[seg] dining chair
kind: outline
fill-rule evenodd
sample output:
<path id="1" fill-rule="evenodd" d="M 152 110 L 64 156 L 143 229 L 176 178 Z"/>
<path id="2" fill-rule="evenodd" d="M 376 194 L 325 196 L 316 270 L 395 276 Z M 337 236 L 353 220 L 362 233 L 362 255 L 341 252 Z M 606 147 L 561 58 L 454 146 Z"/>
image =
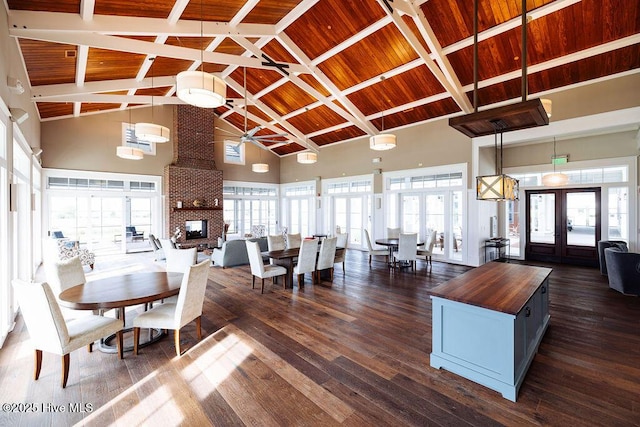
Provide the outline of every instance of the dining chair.
<path id="1" fill-rule="evenodd" d="M 167 248 L 164 250 L 166 259 L 166 271 L 171 272 L 186 273 L 189 267 L 197 263 L 197 248 L 182 249 Z"/>
<path id="2" fill-rule="evenodd" d="M 325 270 L 329 270 L 330 276 L 330 281 L 333 281 L 333 276 L 335 260 L 337 237 L 330 237 L 323 239 L 317 261 L 315 275 L 317 279 L 313 281 L 320 284 L 321 278 L 320 273 Z"/>
<path id="3" fill-rule="evenodd" d="M 183 277 L 179 293 L 176 302 L 166 302 L 138 315 L 133 319 L 134 337 L 134 354 L 138 355 L 140 328 L 157 328 L 174 330 L 174 341 L 177 355 L 181 357 L 180 338 L 180 330 L 187 324 L 195 320 L 198 340 L 202 340 L 201 325 L 202 311 L 209 270 L 209 261 L 204 261 L 198 264 L 189 266 Z"/>
<path id="4" fill-rule="evenodd" d="M 258 242 L 250 241 L 245 241 L 252 275 L 252 289 L 254 289 L 255 283 L 255 278 L 258 277 L 261 279 L 261 293 L 264 293 L 264 278 L 274 278 L 280 276 L 284 276 L 284 283 L 283 288 L 286 288 L 287 284 L 287 271 L 286 267 L 277 265 L 265 265 L 262 258 L 260 248 Z"/>
<path id="5" fill-rule="evenodd" d="M 430 230 L 430 232 L 426 242 L 425 243 L 424 249 L 418 249 L 417 252 L 416 258 L 425 260 L 428 268 L 429 264 L 432 268 L 432 257 L 433 251 L 436 241 L 436 230 Z"/>
<path id="6" fill-rule="evenodd" d="M 31 283 L 15 278 L 12 283 L 35 352 L 34 357 L 34 379 L 38 381 L 41 370 L 43 351 L 49 352 L 62 356 L 62 365 L 61 384 L 64 389 L 67 384 L 71 352 L 87 344 L 88 351 L 92 352 L 92 344 L 97 340 L 111 335 L 116 334 L 118 358 L 122 360 L 122 334 L 123 322 L 118 319 L 95 315 L 89 315 L 73 320 L 65 321 L 57 301 L 49 285 L 45 282 Z"/>
<path id="7" fill-rule="evenodd" d="M 336 248 L 344 248 L 338 252 L 336 250 L 336 255 L 333 263 L 341 263 L 343 270 L 343 276 L 345 272 L 345 262 L 348 244 L 348 233 L 341 233 L 336 235 L 337 240 L 336 243 Z"/>
<path id="8" fill-rule="evenodd" d="M 372 258 L 374 256 L 385 256 L 386 261 L 388 264 L 389 260 L 389 251 L 386 249 L 374 249 L 371 242 L 370 236 L 368 230 L 364 230 L 368 250 L 369 264 L 371 264 Z"/>
<path id="9" fill-rule="evenodd" d="M 173 248 L 175 249 L 176 247 L 174 243 L 171 239 L 161 238 L 156 240 L 160 242 L 161 247 L 164 250 L 166 250 L 166 248 Z"/>
<path id="10" fill-rule="evenodd" d="M 292 248 L 299 248 L 301 244 L 302 238 L 300 233 L 296 233 L 298 234 L 288 234 L 286 238 L 286 245 L 287 249 Z"/>
<path id="11" fill-rule="evenodd" d="M 294 268 L 293 272 L 297 275 L 299 288 L 303 287 L 304 280 L 304 276 L 307 272 L 312 274 L 312 282 L 315 283 L 314 273 L 316 266 L 316 259 L 318 251 L 318 238 L 311 239 L 304 239 L 301 244 L 298 254 L 298 260 L 297 264 Z"/>
<path id="12" fill-rule="evenodd" d="M 399 238 L 400 232 L 401 234 L 401 229 L 399 228 L 387 228 L 387 238 Z"/>
<path id="13" fill-rule="evenodd" d="M 398 250 L 393 252 L 394 260 L 394 267 L 397 267 L 398 262 L 408 262 L 412 270 L 416 269 L 415 268 L 415 264 L 417 253 L 417 233 L 402 233 L 399 235 Z"/>
<path id="14" fill-rule="evenodd" d="M 286 248 L 285 237 L 281 234 L 276 235 L 268 235 L 267 238 L 268 251 L 283 250 Z M 270 258 L 270 264 L 275 265 L 275 260 Z"/>

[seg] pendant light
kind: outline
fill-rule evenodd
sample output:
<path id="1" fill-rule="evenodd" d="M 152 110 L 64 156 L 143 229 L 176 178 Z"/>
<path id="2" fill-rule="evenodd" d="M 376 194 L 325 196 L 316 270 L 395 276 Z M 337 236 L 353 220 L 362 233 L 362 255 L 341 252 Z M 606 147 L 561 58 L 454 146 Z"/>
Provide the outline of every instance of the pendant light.
<path id="1" fill-rule="evenodd" d="M 316 153 L 314 152 L 303 152 L 297 154 L 297 162 L 303 164 L 312 164 L 317 162 L 318 157 Z"/>
<path id="2" fill-rule="evenodd" d="M 265 173 L 269 171 L 269 165 L 265 163 L 256 163 L 252 164 L 252 171 L 258 173 Z"/>
<path id="3" fill-rule="evenodd" d="M 145 141 L 156 143 L 163 143 L 169 141 L 170 135 L 170 131 L 167 127 L 154 123 L 154 105 L 153 101 L 154 97 L 152 92 L 151 98 L 151 123 L 135 123 L 135 134 L 138 139 Z M 152 61 L 151 70 L 152 91 L 154 88 L 153 78 L 154 80 L 153 64 L 154 58 L 148 58 Z"/>
<path id="4" fill-rule="evenodd" d="M 176 81 L 177 97 L 186 103 L 201 108 L 216 108 L 226 104 L 226 83 L 220 78 L 204 71 L 204 67 L 203 54 L 204 50 L 203 43 L 203 17 L 202 0 L 200 3 L 201 21 L 200 26 L 201 58 L 200 71 L 184 71 L 179 73 L 176 77 Z"/>
<path id="5" fill-rule="evenodd" d="M 544 175 L 542 178 L 542 184 L 545 186 L 562 186 L 567 184 L 570 178 L 565 174 L 561 172 L 556 172 L 556 140 L 554 136 L 553 146 L 554 150 L 552 159 L 553 169 L 553 173 Z"/>
<path id="6" fill-rule="evenodd" d="M 381 115 L 381 134 L 370 136 L 370 149 L 378 151 L 390 150 L 396 147 L 397 141 L 396 135 L 388 133 L 386 135 L 384 132 L 384 110 Z M 380 80 L 384 81 L 385 77 L 381 76 Z"/>
<path id="7" fill-rule="evenodd" d="M 498 201 L 509 200 L 518 200 L 519 184 L 518 180 L 502 173 L 503 134 L 505 125 L 499 120 L 492 122 L 494 128 L 495 167 L 495 175 L 481 176 L 476 177 L 477 187 L 477 191 L 476 200 Z M 498 151 L 498 133 L 500 136 L 500 146 Z M 500 155 L 498 160 L 498 152 Z"/>
<path id="8" fill-rule="evenodd" d="M 144 158 L 144 151 L 138 147 L 133 147 L 126 145 L 122 145 L 117 147 L 116 154 L 118 157 L 129 160 L 140 160 Z M 131 108 L 129 105 L 129 126 L 131 126 Z M 127 130 L 126 135 L 130 134 Z M 136 144 L 138 144 L 136 140 Z"/>

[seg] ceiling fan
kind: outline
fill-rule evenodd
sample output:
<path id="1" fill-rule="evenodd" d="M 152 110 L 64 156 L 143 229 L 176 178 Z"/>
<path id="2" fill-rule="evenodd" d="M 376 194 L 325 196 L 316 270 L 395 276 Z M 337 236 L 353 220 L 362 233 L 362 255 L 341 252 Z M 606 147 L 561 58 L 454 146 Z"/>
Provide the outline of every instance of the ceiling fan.
<path id="1" fill-rule="evenodd" d="M 238 135 L 225 129 L 216 126 L 215 129 L 230 135 L 222 141 L 214 141 L 212 142 L 235 141 L 239 142 L 231 148 L 238 153 L 242 144 L 249 142 L 265 150 L 269 150 L 269 148 L 262 143 L 264 142 L 281 143 L 289 143 L 279 139 L 274 139 L 285 137 L 289 134 L 285 133 L 281 133 L 264 135 L 257 135 L 255 134 L 264 128 L 260 125 L 248 130 L 247 121 L 248 123 L 247 115 L 248 111 L 247 98 L 246 73 L 246 67 L 243 68 L 244 86 L 244 98 L 245 102 L 244 109 L 244 132 L 242 135 Z"/>

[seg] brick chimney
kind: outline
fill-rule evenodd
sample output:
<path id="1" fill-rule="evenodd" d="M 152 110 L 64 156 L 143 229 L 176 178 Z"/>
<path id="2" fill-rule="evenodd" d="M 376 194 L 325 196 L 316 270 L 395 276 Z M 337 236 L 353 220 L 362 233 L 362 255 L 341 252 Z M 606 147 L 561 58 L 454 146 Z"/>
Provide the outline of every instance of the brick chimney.
<path id="1" fill-rule="evenodd" d="M 165 236 L 170 238 L 179 227 L 182 235 L 176 242 L 190 245 L 213 244 L 222 234 L 224 224 L 222 207 L 223 203 L 222 187 L 223 179 L 223 172 L 216 169 L 214 158 L 213 130 L 214 126 L 214 110 L 185 105 L 176 105 L 174 112 L 173 139 L 173 162 L 164 168 L 165 219 Z M 207 220 L 207 238 L 186 240 L 185 222 L 197 220 Z M 202 201 L 203 206 L 194 206 L 194 200 Z M 182 202 L 182 208 L 178 208 L 178 202 Z"/>

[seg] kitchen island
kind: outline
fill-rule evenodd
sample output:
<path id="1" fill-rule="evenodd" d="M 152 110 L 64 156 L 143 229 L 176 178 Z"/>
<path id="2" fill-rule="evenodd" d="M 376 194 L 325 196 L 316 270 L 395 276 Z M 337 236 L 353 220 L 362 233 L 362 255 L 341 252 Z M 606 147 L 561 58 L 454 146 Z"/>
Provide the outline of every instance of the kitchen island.
<path id="1" fill-rule="evenodd" d="M 436 369 L 443 368 L 497 391 L 510 401 L 516 401 L 517 394 L 549 323 L 549 276 L 552 270 L 548 268 L 494 262 L 490 262 L 444 283 L 431 290 L 432 309 L 432 351 L 429 364 Z"/>

